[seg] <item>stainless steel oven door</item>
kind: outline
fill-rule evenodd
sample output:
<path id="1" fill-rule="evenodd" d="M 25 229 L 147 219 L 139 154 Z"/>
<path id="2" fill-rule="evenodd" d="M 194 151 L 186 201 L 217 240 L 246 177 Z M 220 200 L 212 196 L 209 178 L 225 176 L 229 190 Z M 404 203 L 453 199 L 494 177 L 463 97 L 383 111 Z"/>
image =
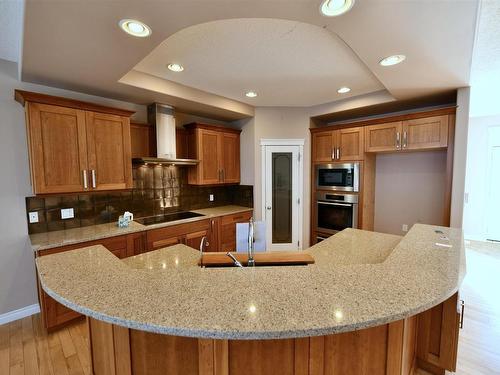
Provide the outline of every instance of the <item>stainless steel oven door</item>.
<path id="1" fill-rule="evenodd" d="M 315 169 L 316 183 L 316 188 L 320 190 L 331 190 L 353 192 L 359 192 L 359 175 L 360 163 L 332 163 L 330 164 L 325 164 L 317 165 Z"/>
<path id="2" fill-rule="evenodd" d="M 344 203 L 328 201 L 317 201 L 317 229 L 318 231 L 330 234 L 334 234 L 346 228 L 357 228 L 358 218 L 358 203 Z"/>

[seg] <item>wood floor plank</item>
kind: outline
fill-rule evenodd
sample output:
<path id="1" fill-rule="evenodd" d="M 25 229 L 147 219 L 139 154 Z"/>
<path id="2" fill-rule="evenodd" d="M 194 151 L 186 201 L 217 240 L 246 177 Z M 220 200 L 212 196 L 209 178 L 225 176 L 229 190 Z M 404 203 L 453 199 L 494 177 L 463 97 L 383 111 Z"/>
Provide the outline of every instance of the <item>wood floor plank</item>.
<path id="1" fill-rule="evenodd" d="M 40 314 L 38 314 L 33 316 L 33 325 L 39 366 L 39 371 L 40 375 L 55 375 L 52 367 L 52 363 L 49 352 L 47 338 L 47 334 L 45 330 L 42 325 Z"/>
<path id="2" fill-rule="evenodd" d="M 9 324 L 0 325 L 0 374 L 9 374 L 9 369 L 10 345 Z"/>
<path id="3" fill-rule="evenodd" d="M 11 322 L 9 326 L 10 346 L 9 360 L 10 368 L 10 375 L 24 374 L 24 359 L 22 337 L 22 320 L 16 320 L 18 321 Z"/>
<path id="4" fill-rule="evenodd" d="M 58 336 L 56 332 L 48 335 L 48 344 L 50 356 L 55 374 L 60 375 L 69 375 L 68 369 L 66 363 L 66 359 L 63 352 L 59 338 L 59 334 Z"/>
<path id="5" fill-rule="evenodd" d="M 76 350 L 74 345 L 67 327 L 60 329 L 57 333 L 59 336 L 60 341 L 65 358 L 68 358 L 72 356 L 76 355 Z"/>
<path id="6" fill-rule="evenodd" d="M 91 368 L 89 352 L 89 348 L 86 335 L 86 332 L 84 337 L 80 328 L 82 325 L 72 325 L 68 327 L 70 335 L 76 349 L 77 354 L 81 364 L 84 375 L 91 375 Z"/>
<path id="7" fill-rule="evenodd" d="M 22 339 L 23 345 L 24 367 L 24 375 L 39 375 L 39 370 L 38 357 L 36 347 L 32 322 L 32 317 L 27 317 L 22 319 Z"/>

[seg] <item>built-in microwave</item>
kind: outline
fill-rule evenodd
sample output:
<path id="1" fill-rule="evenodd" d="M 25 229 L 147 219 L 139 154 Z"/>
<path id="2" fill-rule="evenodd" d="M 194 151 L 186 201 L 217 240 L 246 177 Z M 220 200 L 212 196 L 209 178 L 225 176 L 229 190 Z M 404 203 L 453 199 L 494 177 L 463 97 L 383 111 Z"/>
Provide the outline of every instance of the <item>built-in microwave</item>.
<path id="1" fill-rule="evenodd" d="M 317 165 L 315 170 L 316 180 L 316 188 L 322 190 L 331 190 L 355 192 L 359 192 L 359 170 L 360 168 L 359 163 L 332 163 L 330 164 L 325 164 Z"/>

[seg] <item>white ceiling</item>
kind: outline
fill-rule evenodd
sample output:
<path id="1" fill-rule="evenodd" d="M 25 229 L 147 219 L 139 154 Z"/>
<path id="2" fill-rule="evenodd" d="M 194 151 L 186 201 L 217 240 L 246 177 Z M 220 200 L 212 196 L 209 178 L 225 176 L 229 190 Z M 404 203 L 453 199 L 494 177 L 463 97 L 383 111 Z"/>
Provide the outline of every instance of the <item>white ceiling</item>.
<path id="1" fill-rule="evenodd" d="M 264 18 L 256 19 L 248 18 L 215 21 L 189 27 L 174 34 L 168 38 L 134 68 L 136 70 L 257 106 L 312 106 L 355 95 L 360 95 L 385 88 L 364 64 L 343 41 L 330 31 L 318 26 L 294 21 Z M 184 66 L 185 70 L 179 73 L 171 72 L 167 67 L 168 62 L 178 62 Z M 341 95 L 336 92 L 341 86 L 350 86 L 352 93 Z M 251 99 L 243 95 L 250 90 L 258 92 L 258 97 Z"/>
<path id="2" fill-rule="evenodd" d="M 468 84 L 476 21 L 477 0 L 446 1 L 442 0 L 357 0 L 352 10 L 341 17 L 327 18 L 319 14 L 320 0 L 171 0 L 70 1 L 26 0 L 22 76 L 24 80 L 140 103 L 147 103 L 154 100 L 192 108 L 212 95 L 207 111 L 236 107 L 240 114 L 252 112 L 241 101 L 263 105 L 293 105 L 306 106 L 326 101 L 345 100 L 335 92 L 339 85 L 353 86 L 352 97 L 384 89 L 395 99 L 406 99 L 448 91 Z M 124 34 L 116 25 L 121 18 L 136 18 L 148 24 L 153 30 L 151 38 L 134 38 Z M 163 72 L 163 65 L 171 60 L 170 53 L 188 61 L 180 79 Z M 408 58 L 403 64 L 389 68 L 381 68 L 377 63 L 383 56 L 403 52 Z M 281 22 L 270 22 L 263 26 L 247 20 L 235 25 L 233 21 L 213 22 L 241 18 L 288 20 Z M 158 61 L 142 71 L 132 69 L 149 54 L 158 56 Z M 241 96 L 241 91 L 255 89 L 260 95 L 253 103 Z M 326 61 L 333 61 L 339 65 L 328 71 Z M 195 37 L 200 30 L 208 32 L 199 38 Z M 214 66 L 221 66 L 223 71 L 216 71 Z M 283 45 L 276 41 L 281 34 Z M 245 33 L 245 28 L 253 33 Z"/>
<path id="3" fill-rule="evenodd" d="M 24 2 L 21 0 L 0 0 L 0 59 L 16 62 L 18 62 L 20 57 L 21 39 L 23 27 L 23 16 Z"/>
<path id="4" fill-rule="evenodd" d="M 471 104 L 470 108 L 471 116 L 479 116 L 500 115 L 500 109 L 499 101 L 500 91 L 500 1 L 492 0 L 482 0 L 478 23 L 476 42 L 474 48 L 471 76 Z"/>

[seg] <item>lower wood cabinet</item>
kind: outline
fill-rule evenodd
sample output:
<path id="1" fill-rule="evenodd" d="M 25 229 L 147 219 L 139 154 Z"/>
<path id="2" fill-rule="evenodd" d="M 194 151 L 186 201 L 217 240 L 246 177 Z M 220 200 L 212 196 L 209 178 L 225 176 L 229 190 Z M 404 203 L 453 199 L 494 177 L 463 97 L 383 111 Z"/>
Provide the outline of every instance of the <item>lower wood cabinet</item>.
<path id="1" fill-rule="evenodd" d="M 210 220 L 207 219 L 183 224 L 164 227 L 147 231 L 147 247 L 148 251 L 155 250 L 177 244 L 184 244 L 198 250 L 203 237 L 209 237 L 210 229 Z"/>
<path id="2" fill-rule="evenodd" d="M 454 372 L 456 369 L 459 331 L 463 320 L 463 301 L 459 301 L 458 296 L 458 292 L 447 300 L 431 309 L 419 314 L 418 319 L 417 357 L 419 366 L 425 370 L 434 374 L 444 374 L 444 370 L 448 370 Z"/>
<path id="3" fill-rule="evenodd" d="M 144 252 L 145 246 L 145 233 L 134 233 L 128 235 L 118 236 L 92 241 L 65 246 L 39 251 L 37 256 L 43 256 L 95 245 L 101 245 L 105 247 L 112 253 L 119 258 L 123 258 Z M 39 284 L 38 289 L 42 320 L 46 329 L 50 331 L 56 329 L 81 316 L 80 314 L 58 303 L 44 292 Z"/>
<path id="4" fill-rule="evenodd" d="M 244 212 L 236 214 L 224 216 L 220 218 L 220 222 L 219 237 L 220 247 L 219 251 L 223 252 L 232 251 L 236 251 L 236 224 L 241 223 L 248 222 L 252 216 L 252 212 Z"/>

